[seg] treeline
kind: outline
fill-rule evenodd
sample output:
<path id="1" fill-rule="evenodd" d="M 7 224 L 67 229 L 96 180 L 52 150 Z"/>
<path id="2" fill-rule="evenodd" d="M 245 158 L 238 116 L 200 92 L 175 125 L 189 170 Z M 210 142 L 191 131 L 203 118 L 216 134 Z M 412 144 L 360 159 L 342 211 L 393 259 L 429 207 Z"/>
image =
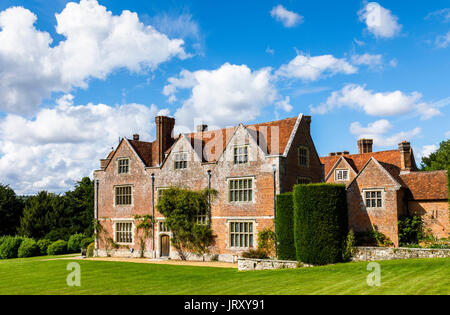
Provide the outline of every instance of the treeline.
<path id="1" fill-rule="evenodd" d="M 87 177 L 85 177 L 77 183 L 74 189 L 65 193 L 60 195 L 44 191 L 32 196 L 18 196 L 9 186 L 0 184 L 0 235 L 21 236 L 38 240 L 42 239 L 46 239 L 53 242 L 59 240 L 68 241 L 71 236 L 75 234 L 82 234 L 87 237 L 93 236 L 94 198 L 94 183 Z"/>

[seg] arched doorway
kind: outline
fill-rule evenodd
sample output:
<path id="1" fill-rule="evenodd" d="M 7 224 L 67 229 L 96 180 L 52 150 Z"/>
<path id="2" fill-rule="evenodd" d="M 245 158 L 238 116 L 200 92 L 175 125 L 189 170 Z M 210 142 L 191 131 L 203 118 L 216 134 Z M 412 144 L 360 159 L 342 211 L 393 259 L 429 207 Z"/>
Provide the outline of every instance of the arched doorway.
<path id="1" fill-rule="evenodd" d="M 160 256 L 163 257 L 169 257 L 170 253 L 170 236 L 168 235 L 161 235 L 160 242 Z"/>

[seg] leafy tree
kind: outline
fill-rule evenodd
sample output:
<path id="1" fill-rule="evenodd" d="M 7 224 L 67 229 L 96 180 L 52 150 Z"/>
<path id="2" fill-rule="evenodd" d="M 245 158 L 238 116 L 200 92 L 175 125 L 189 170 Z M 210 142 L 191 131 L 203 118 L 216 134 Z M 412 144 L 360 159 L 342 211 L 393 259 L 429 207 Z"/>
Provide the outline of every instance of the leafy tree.
<path id="1" fill-rule="evenodd" d="M 73 229 L 75 233 L 81 233 L 88 236 L 93 235 L 94 232 L 92 222 L 94 218 L 94 182 L 88 177 L 83 177 L 81 181 L 77 182 L 74 190 L 66 192 L 65 197 L 67 203 L 65 213 L 66 217 L 70 219 L 68 223 Z"/>
<path id="2" fill-rule="evenodd" d="M 0 235 L 15 235 L 20 222 L 20 218 L 22 215 L 24 204 L 21 198 L 16 196 L 15 192 L 9 186 L 5 185 L 0 185 Z"/>
<path id="3" fill-rule="evenodd" d="M 205 225 L 199 224 L 197 220 L 199 216 L 203 215 L 209 211 L 208 195 L 214 197 L 218 194 L 215 190 L 194 191 L 173 187 L 164 191 L 156 207 L 161 214 L 165 216 L 166 220 L 165 223 L 172 233 L 171 240 L 172 244 L 179 254 L 182 259 L 186 259 L 186 251 L 192 251 L 203 256 L 208 253 L 209 249 L 215 242 L 215 238 L 209 225 Z"/>
<path id="4" fill-rule="evenodd" d="M 425 171 L 442 170 L 447 170 L 450 166 L 450 139 L 440 143 L 440 147 L 437 151 L 432 153 L 427 157 L 422 158 L 421 166 L 421 170 Z"/>

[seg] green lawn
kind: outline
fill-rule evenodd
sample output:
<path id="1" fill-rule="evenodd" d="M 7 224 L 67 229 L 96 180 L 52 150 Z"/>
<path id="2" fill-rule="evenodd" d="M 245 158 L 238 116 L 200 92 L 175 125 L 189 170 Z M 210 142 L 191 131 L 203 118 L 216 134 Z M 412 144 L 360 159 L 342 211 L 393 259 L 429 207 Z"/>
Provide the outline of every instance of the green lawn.
<path id="1" fill-rule="evenodd" d="M 70 272 L 65 269 L 70 260 L 41 261 L 49 257 L 38 258 L 18 259 L 0 261 L 0 294 L 190 294 L 246 294 L 416 294 L 450 294 L 450 258 L 442 259 L 426 259 L 385 261 L 381 262 L 381 287 L 369 287 L 366 282 L 366 278 L 370 271 L 366 271 L 367 263 L 351 263 L 292 270 L 276 270 L 245 272 L 240 272 L 235 269 L 128 263 L 120 262 L 88 261 L 73 260 L 81 265 L 81 287 L 68 287 L 65 279 Z"/>

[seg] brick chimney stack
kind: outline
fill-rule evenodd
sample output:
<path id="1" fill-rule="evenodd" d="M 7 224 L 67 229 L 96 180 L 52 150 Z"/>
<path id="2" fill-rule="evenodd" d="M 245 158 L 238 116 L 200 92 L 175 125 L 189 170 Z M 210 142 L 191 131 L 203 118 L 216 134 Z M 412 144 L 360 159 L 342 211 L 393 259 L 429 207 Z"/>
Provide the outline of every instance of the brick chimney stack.
<path id="1" fill-rule="evenodd" d="M 359 155 L 360 154 L 365 153 L 372 153 L 373 139 L 359 139 L 357 142 Z"/>
<path id="2" fill-rule="evenodd" d="M 309 132 L 310 132 L 311 118 L 311 116 L 303 116 L 307 126 Z"/>
<path id="3" fill-rule="evenodd" d="M 174 141 L 172 137 L 172 133 L 174 128 L 175 123 L 175 119 L 170 117 L 162 116 L 155 116 L 156 132 L 156 141 L 157 161 L 158 165 L 161 165 L 165 157 L 165 151 L 172 145 Z"/>
<path id="4" fill-rule="evenodd" d="M 139 138 L 139 134 L 133 134 L 133 140 L 138 141 L 139 141 L 140 137 Z"/>
<path id="5" fill-rule="evenodd" d="M 197 125 L 197 132 L 204 132 L 208 130 L 208 125 L 204 124 L 200 124 L 202 125 Z"/>
<path id="6" fill-rule="evenodd" d="M 401 156 L 401 171 L 404 172 L 408 172 L 412 170 L 413 165 L 411 146 L 409 142 L 405 141 L 404 141 L 400 143 L 399 142 L 398 148 L 400 152 Z"/>

